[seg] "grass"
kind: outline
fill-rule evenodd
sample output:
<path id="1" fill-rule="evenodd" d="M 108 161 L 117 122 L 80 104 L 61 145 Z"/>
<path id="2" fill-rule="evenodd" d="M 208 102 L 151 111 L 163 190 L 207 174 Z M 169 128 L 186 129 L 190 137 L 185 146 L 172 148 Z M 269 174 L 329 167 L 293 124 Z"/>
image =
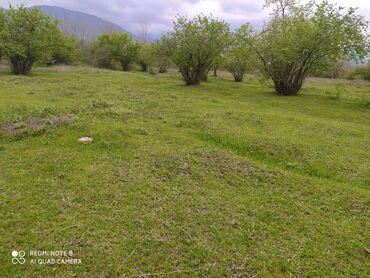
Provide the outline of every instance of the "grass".
<path id="1" fill-rule="evenodd" d="M 35 69 L 30 76 L 13 76 L 3 69 L 0 76 L 0 277 L 136 277 L 159 276 L 182 277 L 330 277 L 351 276 L 364 277 L 369 275 L 369 257 L 365 249 L 370 247 L 369 230 L 369 142 L 370 135 L 369 122 L 370 84 L 340 81 L 340 93 L 338 82 L 319 79 L 309 80 L 298 97 L 276 97 L 270 84 L 263 84 L 249 75 L 242 84 L 233 83 L 230 77 L 214 78 L 198 87 L 185 87 L 177 74 L 155 75 L 134 72 L 127 73 L 79 67 L 58 67 L 49 69 Z M 29 260 L 23 265 L 12 265 L 11 250 L 73 250 L 75 256 L 83 261 L 78 265 L 30 265 Z M 78 137 L 89 136 L 95 140 L 89 144 L 78 143 Z"/>

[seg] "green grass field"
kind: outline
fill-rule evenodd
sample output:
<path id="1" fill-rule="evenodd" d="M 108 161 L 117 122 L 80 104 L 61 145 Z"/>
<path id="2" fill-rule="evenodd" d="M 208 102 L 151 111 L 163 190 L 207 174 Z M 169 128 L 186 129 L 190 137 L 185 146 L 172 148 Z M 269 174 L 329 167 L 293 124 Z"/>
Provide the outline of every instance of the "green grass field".
<path id="1" fill-rule="evenodd" d="M 0 277 L 261 277 L 365 277 L 369 275 L 370 263 L 366 248 L 370 248 L 369 216 L 370 192 L 369 188 L 370 164 L 370 83 L 351 81 L 309 80 L 298 97 L 276 97 L 272 85 L 262 83 L 250 76 L 242 83 L 234 83 L 230 77 L 212 78 L 198 87 L 186 87 L 178 74 L 152 75 L 136 72 L 127 73 L 80 67 L 36 68 L 29 77 L 15 76 L 2 69 L 0 77 Z M 32 265 L 28 256 L 24 265 L 12 265 L 11 250 L 73 250 L 73 257 L 83 260 L 79 265 Z M 93 137 L 93 143 L 79 143 L 78 139 L 84 136 Z"/>

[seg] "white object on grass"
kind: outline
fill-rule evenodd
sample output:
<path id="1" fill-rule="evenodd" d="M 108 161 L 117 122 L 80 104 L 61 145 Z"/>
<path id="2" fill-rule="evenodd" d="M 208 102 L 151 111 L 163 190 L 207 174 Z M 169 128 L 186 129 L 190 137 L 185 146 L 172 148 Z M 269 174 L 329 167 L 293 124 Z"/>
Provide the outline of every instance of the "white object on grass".
<path id="1" fill-rule="evenodd" d="M 93 140 L 93 138 L 89 137 L 82 137 L 78 139 L 78 142 L 83 142 L 81 143 L 88 142 L 92 142 Z"/>

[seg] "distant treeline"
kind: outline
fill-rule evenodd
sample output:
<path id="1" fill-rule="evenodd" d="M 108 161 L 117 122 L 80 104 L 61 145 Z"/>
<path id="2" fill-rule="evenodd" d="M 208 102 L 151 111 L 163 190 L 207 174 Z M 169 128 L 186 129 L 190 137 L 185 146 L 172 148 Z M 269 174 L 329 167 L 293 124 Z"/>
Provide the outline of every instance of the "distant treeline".
<path id="1" fill-rule="evenodd" d="M 344 9 L 325 1 L 319 4 L 311 3 L 302 6 L 297 1 L 275 0 L 267 0 L 266 5 L 274 5 L 275 9 L 270 19 L 265 25 L 262 31 L 255 31 L 248 22 L 235 31 L 231 31 L 230 25 L 223 20 L 209 16 L 201 15 L 191 18 L 180 16 L 175 19 L 173 29 L 153 43 L 136 40 L 126 33 L 113 33 L 100 35 L 92 43 L 76 38 L 67 36 L 58 29 L 58 21 L 54 21 L 37 9 L 27 9 L 22 6 L 16 7 L 10 6 L 8 10 L 0 11 L 0 56 L 6 57 L 13 74 L 28 74 L 35 63 L 48 65 L 63 64 L 87 64 L 98 67 L 128 71 L 135 67 L 151 73 L 165 73 L 170 65 L 176 66 L 187 85 L 196 85 L 206 80 L 211 70 L 217 76 L 217 70 L 227 70 L 233 75 L 236 82 L 242 81 L 245 73 L 258 73 L 272 80 L 278 95 L 297 95 L 307 76 L 320 76 L 332 78 L 359 78 L 370 80 L 370 62 L 365 66 L 350 67 L 346 61 L 362 61 L 369 53 L 370 46 L 367 21 L 356 13 L 355 9 Z"/>

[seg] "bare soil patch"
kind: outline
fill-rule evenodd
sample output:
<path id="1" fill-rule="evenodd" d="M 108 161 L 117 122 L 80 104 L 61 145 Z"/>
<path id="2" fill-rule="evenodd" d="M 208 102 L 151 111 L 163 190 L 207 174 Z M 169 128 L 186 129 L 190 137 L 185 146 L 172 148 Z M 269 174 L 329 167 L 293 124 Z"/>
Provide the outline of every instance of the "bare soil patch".
<path id="1" fill-rule="evenodd" d="M 25 121 L 16 122 L 14 123 L 10 123 L 6 124 L 1 127 L 1 131 L 11 134 L 19 134 L 24 133 L 28 131 L 39 131 L 58 127 L 64 124 L 72 123 L 75 119 L 71 116 L 55 116 L 55 117 L 36 119 L 29 119 Z"/>

